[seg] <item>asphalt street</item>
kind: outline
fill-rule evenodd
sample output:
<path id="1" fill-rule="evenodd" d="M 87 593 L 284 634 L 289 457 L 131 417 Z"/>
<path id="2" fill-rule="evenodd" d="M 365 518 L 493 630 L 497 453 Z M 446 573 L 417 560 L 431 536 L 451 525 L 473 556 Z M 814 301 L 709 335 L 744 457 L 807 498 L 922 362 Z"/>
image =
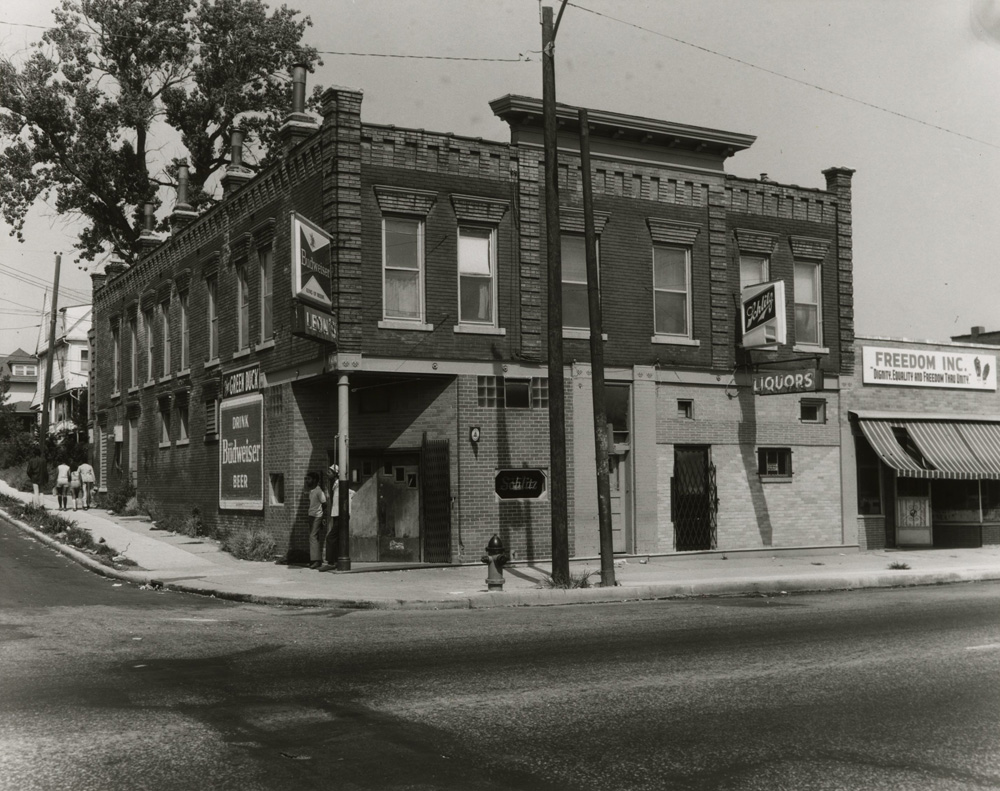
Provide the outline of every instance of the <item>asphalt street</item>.
<path id="1" fill-rule="evenodd" d="M 92 574 L 14 529 L 0 524 L 0 786 L 4 789 L 322 789 L 980 789 L 1000 787 L 1000 585 L 991 583 L 764 598 L 699 599 L 607 605 L 414 612 L 323 610 L 243 605 L 132 586 Z"/>

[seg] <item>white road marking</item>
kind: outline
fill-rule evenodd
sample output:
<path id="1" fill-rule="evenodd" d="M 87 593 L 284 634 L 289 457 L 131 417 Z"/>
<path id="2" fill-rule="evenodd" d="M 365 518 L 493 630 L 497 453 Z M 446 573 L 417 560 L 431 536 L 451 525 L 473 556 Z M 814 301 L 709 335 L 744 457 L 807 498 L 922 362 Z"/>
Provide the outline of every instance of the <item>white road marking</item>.
<path id="1" fill-rule="evenodd" d="M 991 643 L 993 644 L 988 644 L 973 646 L 967 646 L 965 650 L 1000 650 L 1000 643 Z"/>

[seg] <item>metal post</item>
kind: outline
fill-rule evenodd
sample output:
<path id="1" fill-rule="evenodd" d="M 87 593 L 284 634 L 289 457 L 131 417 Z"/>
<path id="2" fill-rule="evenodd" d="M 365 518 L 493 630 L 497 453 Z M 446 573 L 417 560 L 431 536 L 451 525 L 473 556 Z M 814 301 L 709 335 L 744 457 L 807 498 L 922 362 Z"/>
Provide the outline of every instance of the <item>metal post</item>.
<path id="1" fill-rule="evenodd" d="M 615 587 L 614 553 L 610 493 L 608 456 L 609 451 L 605 397 L 603 346 L 603 324 L 593 210 L 588 112 L 581 108 L 578 112 L 580 128 L 580 142 L 585 232 L 592 377 L 592 393 L 597 484 L 602 586 Z"/>
<path id="2" fill-rule="evenodd" d="M 547 341 L 549 395 L 551 539 L 552 543 L 552 578 L 558 584 L 569 583 L 568 519 L 565 444 L 565 404 L 562 331 L 561 279 L 561 248 L 557 170 L 557 130 L 554 55 L 555 36 L 552 19 L 552 8 L 545 6 L 542 10 L 543 112 L 546 237 L 548 334 Z"/>
<path id="3" fill-rule="evenodd" d="M 349 571 L 351 567 L 350 546 L 350 529 L 349 426 L 349 376 L 341 373 L 338 377 L 338 482 L 338 514 L 339 518 L 337 566 L 337 571 Z"/>
<path id="4" fill-rule="evenodd" d="M 42 420 L 40 442 L 40 454 L 43 465 L 44 485 L 47 481 L 47 471 L 46 448 L 49 429 L 49 422 L 50 396 L 55 350 L 55 339 L 58 304 L 58 294 L 61 264 L 61 254 L 57 253 L 55 257 L 55 268 L 49 330 L 48 348 L 46 356 L 46 369 L 43 394 L 42 411 Z"/>

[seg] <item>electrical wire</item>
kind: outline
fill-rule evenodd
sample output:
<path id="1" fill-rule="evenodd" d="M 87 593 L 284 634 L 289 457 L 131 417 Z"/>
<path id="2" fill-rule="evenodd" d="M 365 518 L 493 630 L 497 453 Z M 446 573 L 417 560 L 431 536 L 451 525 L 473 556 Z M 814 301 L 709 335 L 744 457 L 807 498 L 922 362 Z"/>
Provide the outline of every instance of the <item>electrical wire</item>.
<path id="1" fill-rule="evenodd" d="M 572 7 L 683 45 L 795 83 L 878 111 L 986 146 L 999 149 L 1000 145 L 965 134 L 868 101 L 856 98 L 848 95 L 741 59 L 643 26 L 572 2 L 567 3 Z"/>

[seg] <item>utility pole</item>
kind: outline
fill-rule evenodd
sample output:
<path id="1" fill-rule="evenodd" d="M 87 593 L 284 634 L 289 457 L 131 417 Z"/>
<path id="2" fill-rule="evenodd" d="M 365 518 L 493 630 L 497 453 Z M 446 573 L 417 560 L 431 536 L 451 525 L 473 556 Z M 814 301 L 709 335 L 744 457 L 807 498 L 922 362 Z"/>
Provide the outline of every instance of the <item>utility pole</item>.
<path id="1" fill-rule="evenodd" d="M 561 245 L 557 167 L 557 130 L 554 49 L 559 20 L 553 25 L 551 6 L 542 7 L 543 123 L 545 194 L 548 329 L 547 342 L 549 393 L 550 469 L 549 489 L 551 513 L 552 579 L 557 584 L 569 584 L 568 518 L 565 443 L 565 404 L 562 333 L 561 276 Z M 559 15 L 560 20 L 567 0 L 563 0 Z"/>
<path id="2" fill-rule="evenodd" d="M 48 347 L 46 357 L 46 368 L 43 395 L 41 432 L 40 441 L 40 454 L 43 464 L 43 471 L 47 469 L 46 450 L 49 428 L 50 395 L 55 349 L 55 339 L 57 316 L 57 309 L 61 262 L 61 254 L 57 253 L 55 257 L 55 268 L 49 330 Z"/>
<path id="3" fill-rule="evenodd" d="M 615 587 L 614 557 L 608 459 L 609 447 L 606 413 L 603 347 L 603 326 L 593 209 L 591 175 L 589 125 L 587 109 L 580 108 L 578 112 L 579 124 L 585 232 L 588 303 L 589 310 L 593 416 L 594 424 L 602 587 Z"/>

